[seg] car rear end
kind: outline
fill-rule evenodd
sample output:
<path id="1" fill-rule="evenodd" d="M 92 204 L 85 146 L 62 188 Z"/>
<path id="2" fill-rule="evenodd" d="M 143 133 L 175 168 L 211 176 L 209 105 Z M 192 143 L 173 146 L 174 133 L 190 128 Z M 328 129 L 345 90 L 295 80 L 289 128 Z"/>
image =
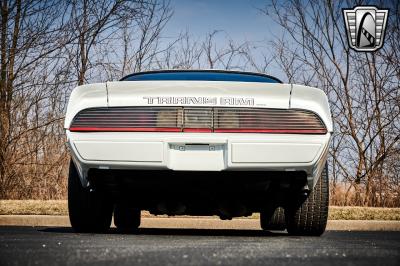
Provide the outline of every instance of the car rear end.
<path id="1" fill-rule="evenodd" d="M 135 210 L 148 210 L 155 214 L 219 215 L 223 219 L 250 215 L 255 212 L 273 212 L 276 208 L 308 197 L 318 182 L 325 166 L 332 126 L 328 104 L 325 94 L 318 89 L 297 85 L 259 82 L 185 80 L 141 81 L 124 81 L 87 85 L 76 88 L 71 95 L 65 122 L 68 144 L 76 171 L 83 188 L 102 191 L 108 195 L 115 205 L 123 205 Z"/>

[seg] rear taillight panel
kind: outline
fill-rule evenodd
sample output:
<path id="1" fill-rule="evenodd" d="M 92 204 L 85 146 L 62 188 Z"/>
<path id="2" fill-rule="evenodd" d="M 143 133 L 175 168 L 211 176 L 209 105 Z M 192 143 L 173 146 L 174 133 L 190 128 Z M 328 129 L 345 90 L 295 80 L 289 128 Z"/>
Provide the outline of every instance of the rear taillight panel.
<path id="1" fill-rule="evenodd" d="M 69 130 L 81 132 L 85 131 L 90 132 L 125 132 L 200 132 L 241 133 L 271 133 L 294 134 L 326 134 L 327 130 L 321 119 L 314 113 L 308 110 L 290 109 L 253 108 L 195 107 L 113 107 L 105 108 L 91 108 L 83 110 L 77 114 L 73 120 Z"/>
<path id="2" fill-rule="evenodd" d="M 182 110 L 174 107 L 147 108 L 133 107 L 115 107 L 113 108 L 91 108 L 83 110 L 76 115 L 70 127 L 70 131 L 161 131 L 170 131 L 177 132 L 181 131 L 182 117 Z"/>
<path id="3" fill-rule="evenodd" d="M 230 132 L 269 133 L 287 133 L 310 134 L 326 134 L 326 128 L 323 122 L 315 113 L 305 110 L 283 109 L 239 108 L 216 108 L 214 112 L 214 132 Z"/>

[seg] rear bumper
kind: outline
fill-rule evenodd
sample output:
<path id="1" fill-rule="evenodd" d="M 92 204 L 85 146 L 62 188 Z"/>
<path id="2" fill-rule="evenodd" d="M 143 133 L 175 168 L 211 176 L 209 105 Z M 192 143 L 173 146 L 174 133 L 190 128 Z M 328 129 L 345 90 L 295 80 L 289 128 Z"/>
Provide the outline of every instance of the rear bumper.
<path id="1" fill-rule="evenodd" d="M 258 134 L 202 133 L 179 133 L 101 132 L 92 133 L 86 132 L 67 132 L 68 145 L 75 164 L 80 174 L 83 185 L 88 185 L 87 171 L 92 168 L 103 169 L 136 169 L 190 171 L 221 171 L 225 170 L 250 171 L 303 171 L 307 173 L 309 185 L 313 187 L 325 163 L 331 134 L 320 135 Z"/>

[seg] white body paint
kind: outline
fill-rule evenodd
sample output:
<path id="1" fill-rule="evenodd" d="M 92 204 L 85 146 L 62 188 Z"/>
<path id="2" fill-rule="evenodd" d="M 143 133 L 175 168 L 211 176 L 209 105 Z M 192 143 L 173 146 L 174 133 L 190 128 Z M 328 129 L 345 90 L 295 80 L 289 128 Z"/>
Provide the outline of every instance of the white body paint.
<path id="1" fill-rule="evenodd" d="M 121 81 L 86 85 L 75 88 L 71 94 L 65 119 L 66 134 L 72 157 L 81 177 L 82 184 L 87 185 L 87 173 L 90 168 L 111 169 L 164 169 L 198 171 L 250 171 L 254 170 L 277 171 L 290 171 L 301 170 L 307 173 L 309 185 L 313 187 L 325 164 L 333 126 L 327 98 L 323 91 L 315 88 L 298 85 L 270 83 L 212 81 Z M 170 132 L 72 132 L 68 130 L 75 115 L 83 109 L 94 107 L 115 107 L 118 106 L 190 106 L 215 107 L 219 106 L 287 109 L 291 108 L 309 110 L 319 115 L 329 131 L 324 135 L 247 133 L 200 133 Z"/>

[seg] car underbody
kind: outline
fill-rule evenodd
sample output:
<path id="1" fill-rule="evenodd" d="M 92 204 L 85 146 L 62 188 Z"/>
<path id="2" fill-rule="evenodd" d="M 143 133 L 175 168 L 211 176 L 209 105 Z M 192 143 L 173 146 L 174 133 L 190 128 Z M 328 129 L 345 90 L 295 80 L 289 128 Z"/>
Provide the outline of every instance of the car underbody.
<path id="1" fill-rule="evenodd" d="M 273 171 L 269 172 L 263 171 L 231 171 L 213 172 L 158 170 L 108 170 L 90 169 L 89 174 L 89 179 L 93 189 L 100 190 L 111 196 L 114 203 L 129 205 L 133 208 L 147 210 L 152 214 L 209 216 L 217 215 L 222 219 L 229 219 L 233 217 L 248 216 L 256 212 L 260 212 L 268 208 L 274 209 L 280 206 L 284 206 L 291 202 L 307 195 L 310 191 L 307 185 L 307 178 L 306 173 L 301 171 L 285 172 Z"/>

